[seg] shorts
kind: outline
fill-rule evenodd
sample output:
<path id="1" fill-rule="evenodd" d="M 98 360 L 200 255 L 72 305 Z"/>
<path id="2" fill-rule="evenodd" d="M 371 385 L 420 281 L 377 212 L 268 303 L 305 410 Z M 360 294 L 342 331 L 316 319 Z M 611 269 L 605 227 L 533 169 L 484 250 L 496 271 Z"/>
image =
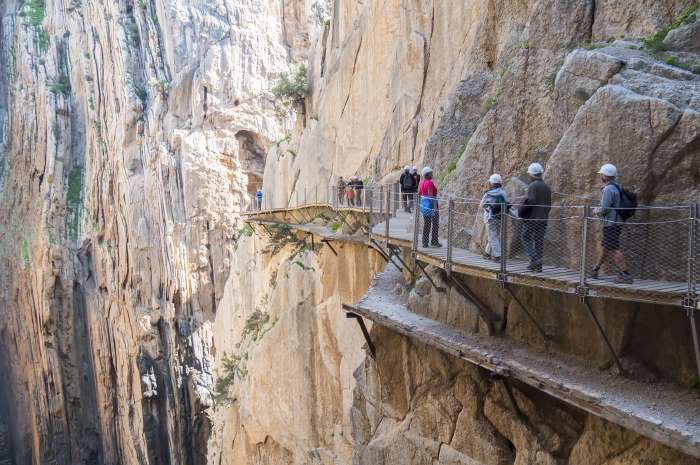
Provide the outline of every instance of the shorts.
<path id="1" fill-rule="evenodd" d="M 616 251 L 620 249 L 620 236 L 622 232 L 623 226 L 622 224 L 614 224 L 616 225 L 606 226 L 603 229 L 603 237 L 602 244 L 603 248 L 607 251 Z"/>

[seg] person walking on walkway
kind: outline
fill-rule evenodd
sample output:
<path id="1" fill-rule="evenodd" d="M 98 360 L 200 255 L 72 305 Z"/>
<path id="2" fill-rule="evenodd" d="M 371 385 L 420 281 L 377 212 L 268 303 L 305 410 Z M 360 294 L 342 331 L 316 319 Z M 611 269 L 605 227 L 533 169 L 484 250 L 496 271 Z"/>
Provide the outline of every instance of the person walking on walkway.
<path id="1" fill-rule="evenodd" d="M 489 188 L 484 194 L 479 207 L 483 210 L 484 221 L 486 225 L 488 234 L 488 241 L 484 256 L 497 261 L 501 258 L 501 227 L 502 215 L 505 214 L 507 207 L 507 201 L 506 194 L 502 187 L 502 177 L 498 174 L 492 174 L 488 180 Z"/>
<path id="2" fill-rule="evenodd" d="M 532 163 L 528 168 L 528 173 L 530 180 L 526 197 L 519 201 L 518 216 L 524 220 L 522 227 L 522 238 L 523 247 L 530 261 L 528 270 L 541 273 L 544 248 L 544 239 L 546 232 L 548 219 L 551 208 L 551 189 L 543 180 L 543 166 L 538 163 Z"/>
<path id="3" fill-rule="evenodd" d="M 340 177 L 337 186 L 337 194 L 338 204 L 339 206 L 343 204 L 344 192 L 346 187 L 346 183 L 343 177 L 341 175 Z"/>
<path id="4" fill-rule="evenodd" d="M 415 178 L 411 175 L 409 166 L 405 166 L 402 174 L 399 180 L 401 195 L 402 202 L 404 209 L 404 211 L 410 213 L 412 206 L 412 197 L 414 192 L 417 185 L 414 186 Z"/>
<path id="5" fill-rule="evenodd" d="M 257 209 L 258 211 L 262 210 L 262 206 L 263 194 L 262 190 L 259 187 L 256 191 L 255 196 Z"/>
<path id="6" fill-rule="evenodd" d="M 443 247 L 439 242 L 439 207 L 437 198 L 438 194 L 438 190 L 433 180 L 433 170 L 429 167 L 424 167 L 422 173 L 424 178 L 419 187 L 419 193 L 421 197 L 421 203 L 420 207 L 424 222 L 423 227 L 422 244 L 426 249 L 429 245 L 432 247 Z"/>
<path id="7" fill-rule="evenodd" d="M 358 206 L 362 206 L 363 202 L 362 198 L 364 187 L 364 182 L 357 176 L 353 176 L 351 179 L 351 184 L 354 190 L 355 195 L 354 196 L 354 205 Z"/>
<path id="8" fill-rule="evenodd" d="M 594 209 L 593 213 L 601 217 L 603 224 L 603 236 L 598 261 L 589 274 L 590 278 L 597 279 L 601 267 L 608 256 L 612 256 L 614 262 L 619 272 L 615 282 L 623 284 L 633 284 L 633 279 L 628 270 L 624 255 L 620 249 L 620 237 L 624 224 L 624 220 L 620 213 L 622 188 L 616 182 L 618 173 L 616 167 L 611 164 L 604 164 L 599 171 L 603 185 L 601 192 L 601 206 Z"/>

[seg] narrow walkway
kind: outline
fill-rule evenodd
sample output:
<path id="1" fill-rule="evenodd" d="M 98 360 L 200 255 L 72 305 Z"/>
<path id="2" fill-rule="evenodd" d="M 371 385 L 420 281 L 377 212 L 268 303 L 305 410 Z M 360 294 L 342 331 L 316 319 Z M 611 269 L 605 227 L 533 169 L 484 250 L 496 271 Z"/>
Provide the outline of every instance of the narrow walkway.
<path id="1" fill-rule="evenodd" d="M 576 360 L 534 350 L 511 340 L 474 334 L 467 334 L 411 312 L 406 306 L 405 297 L 395 295 L 395 287 L 402 275 L 391 267 L 378 275 L 367 294 L 355 305 L 344 306 L 347 310 L 420 342 L 431 346 L 500 375 L 513 378 L 547 393 L 565 402 L 685 453 L 700 458 L 700 397 L 698 393 L 661 383 L 647 384 L 599 371 Z"/>

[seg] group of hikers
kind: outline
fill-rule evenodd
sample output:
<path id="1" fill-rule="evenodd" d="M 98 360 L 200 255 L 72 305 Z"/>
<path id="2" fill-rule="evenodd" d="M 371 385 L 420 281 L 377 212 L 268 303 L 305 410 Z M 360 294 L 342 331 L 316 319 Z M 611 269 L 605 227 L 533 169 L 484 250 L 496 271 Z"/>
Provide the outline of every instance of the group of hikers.
<path id="1" fill-rule="evenodd" d="M 528 271 L 542 272 L 546 231 L 552 203 L 552 191 L 543 179 L 544 169 L 540 163 L 532 163 L 527 170 L 529 181 L 526 194 L 510 202 L 504 189 L 501 174 L 492 174 L 488 180 L 488 188 L 483 195 L 479 207 L 486 225 L 488 240 L 483 257 L 499 261 L 502 254 L 501 233 L 502 215 L 510 213 L 514 216 L 523 220 L 520 233 L 522 246 L 529 260 Z M 618 270 L 617 283 L 631 284 L 633 280 L 620 247 L 620 238 L 625 221 L 633 214 L 637 205 L 634 195 L 621 187 L 617 181 L 617 168 L 611 164 L 605 164 L 600 168 L 601 192 L 600 207 L 593 209 L 593 213 L 601 218 L 603 226 L 601 249 L 595 265 L 588 273 L 589 278 L 597 279 L 601 268 L 606 258 L 611 256 Z M 439 241 L 439 219 L 438 190 L 433 178 L 433 170 L 429 167 L 423 168 L 421 181 L 416 169 L 405 167 L 399 182 L 404 210 L 410 212 L 416 191 L 420 196 L 420 207 L 423 220 L 422 247 L 442 247 Z"/>
<path id="2" fill-rule="evenodd" d="M 338 205 L 357 206 L 362 206 L 363 202 L 363 198 L 364 182 L 357 176 L 351 176 L 347 183 L 341 175 L 337 185 Z"/>

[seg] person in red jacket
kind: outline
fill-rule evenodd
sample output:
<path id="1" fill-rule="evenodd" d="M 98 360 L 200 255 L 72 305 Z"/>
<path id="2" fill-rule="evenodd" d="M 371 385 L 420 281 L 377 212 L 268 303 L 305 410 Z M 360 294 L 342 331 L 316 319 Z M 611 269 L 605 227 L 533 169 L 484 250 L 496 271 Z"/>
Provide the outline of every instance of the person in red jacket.
<path id="1" fill-rule="evenodd" d="M 424 167 L 422 171 L 423 179 L 419 187 L 419 193 L 421 197 L 421 213 L 424 219 L 422 241 L 423 247 L 428 247 L 430 242 L 430 247 L 443 247 L 439 242 L 439 207 L 437 198 L 438 194 L 437 188 L 433 180 L 433 170 L 429 167 Z"/>

